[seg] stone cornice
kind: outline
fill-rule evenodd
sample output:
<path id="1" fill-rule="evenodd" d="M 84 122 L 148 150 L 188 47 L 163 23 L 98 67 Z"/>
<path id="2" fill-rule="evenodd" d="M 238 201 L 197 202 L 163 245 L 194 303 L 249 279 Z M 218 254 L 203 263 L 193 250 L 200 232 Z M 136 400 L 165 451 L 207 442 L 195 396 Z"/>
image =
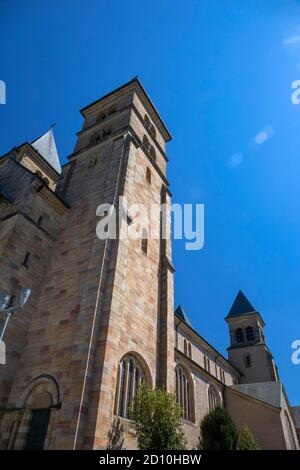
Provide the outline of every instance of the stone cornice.
<path id="1" fill-rule="evenodd" d="M 44 184 L 37 189 L 37 192 L 43 200 L 47 202 L 59 215 L 63 215 L 68 211 L 69 207 L 54 193 L 47 187 Z"/>

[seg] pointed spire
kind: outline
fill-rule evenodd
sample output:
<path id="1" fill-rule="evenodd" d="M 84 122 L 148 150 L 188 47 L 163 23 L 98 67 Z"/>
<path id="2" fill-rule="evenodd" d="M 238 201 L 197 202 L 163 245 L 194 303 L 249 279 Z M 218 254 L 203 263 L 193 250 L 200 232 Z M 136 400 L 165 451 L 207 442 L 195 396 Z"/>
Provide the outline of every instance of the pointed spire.
<path id="1" fill-rule="evenodd" d="M 227 318 L 238 316 L 252 312 L 256 311 L 255 309 L 240 289 L 228 314 Z"/>
<path id="2" fill-rule="evenodd" d="M 185 312 L 182 306 L 179 304 L 175 311 L 175 314 L 183 321 L 187 324 L 192 327 L 192 325 L 189 319 L 189 318 Z"/>
<path id="3" fill-rule="evenodd" d="M 31 143 L 31 144 L 48 163 L 57 173 L 61 174 L 61 167 L 53 133 L 53 124 L 49 131 L 48 131 L 40 137 Z"/>

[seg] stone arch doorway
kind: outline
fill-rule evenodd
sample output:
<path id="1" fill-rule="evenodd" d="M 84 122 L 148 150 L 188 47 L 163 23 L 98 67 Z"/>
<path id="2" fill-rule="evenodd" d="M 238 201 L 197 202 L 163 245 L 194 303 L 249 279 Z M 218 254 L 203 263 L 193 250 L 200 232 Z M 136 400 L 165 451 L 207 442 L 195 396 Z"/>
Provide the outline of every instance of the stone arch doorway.
<path id="1" fill-rule="evenodd" d="M 22 410 L 22 418 L 16 434 L 15 444 L 13 448 L 18 449 L 39 450 L 51 448 L 51 436 L 55 415 L 54 410 L 60 407 L 59 396 L 59 388 L 57 382 L 52 376 L 46 375 L 42 375 L 32 380 L 26 388 L 19 401 L 16 406 Z"/>

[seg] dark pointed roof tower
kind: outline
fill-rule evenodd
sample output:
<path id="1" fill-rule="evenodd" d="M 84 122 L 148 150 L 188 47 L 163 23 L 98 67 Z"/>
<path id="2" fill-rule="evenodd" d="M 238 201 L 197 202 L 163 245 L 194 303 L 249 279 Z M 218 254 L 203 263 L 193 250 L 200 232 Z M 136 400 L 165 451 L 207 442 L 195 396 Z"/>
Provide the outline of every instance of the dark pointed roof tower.
<path id="1" fill-rule="evenodd" d="M 240 289 L 236 297 L 228 314 L 227 318 L 229 318 L 246 314 L 256 312 L 256 310 L 249 301 Z"/>

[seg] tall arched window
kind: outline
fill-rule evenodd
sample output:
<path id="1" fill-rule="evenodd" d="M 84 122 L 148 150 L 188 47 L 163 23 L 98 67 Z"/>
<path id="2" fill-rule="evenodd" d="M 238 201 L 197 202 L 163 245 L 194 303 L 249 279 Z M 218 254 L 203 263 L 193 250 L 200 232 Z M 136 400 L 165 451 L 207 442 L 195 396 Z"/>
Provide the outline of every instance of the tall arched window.
<path id="1" fill-rule="evenodd" d="M 188 420 L 193 421 L 193 410 L 192 383 L 188 378 L 186 373 L 182 367 L 178 365 L 175 370 L 176 394 L 176 399 L 178 404 L 182 407 L 183 413 L 183 417 Z"/>
<path id="2" fill-rule="evenodd" d="M 137 390 L 144 378 L 144 374 L 143 370 L 141 366 L 135 357 L 131 355 L 126 355 L 122 360 L 119 365 L 119 370 L 117 386 L 116 400 L 115 413 L 119 416 L 126 418 L 128 418 L 129 409 L 133 399 L 137 392 Z"/>
<path id="3" fill-rule="evenodd" d="M 242 328 L 238 328 L 236 331 L 236 339 L 237 343 L 243 343 L 244 341 L 244 334 Z"/>
<path id="4" fill-rule="evenodd" d="M 247 341 L 253 341 L 254 339 L 254 331 L 252 327 L 250 326 L 249 325 L 246 329 L 246 335 Z"/>
<path id="5" fill-rule="evenodd" d="M 209 407 L 209 411 L 213 411 L 218 405 L 219 407 L 219 401 L 217 393 L 214 387 L 213 386 L 209 386 L 208 393 L 208 399 Z"/>

